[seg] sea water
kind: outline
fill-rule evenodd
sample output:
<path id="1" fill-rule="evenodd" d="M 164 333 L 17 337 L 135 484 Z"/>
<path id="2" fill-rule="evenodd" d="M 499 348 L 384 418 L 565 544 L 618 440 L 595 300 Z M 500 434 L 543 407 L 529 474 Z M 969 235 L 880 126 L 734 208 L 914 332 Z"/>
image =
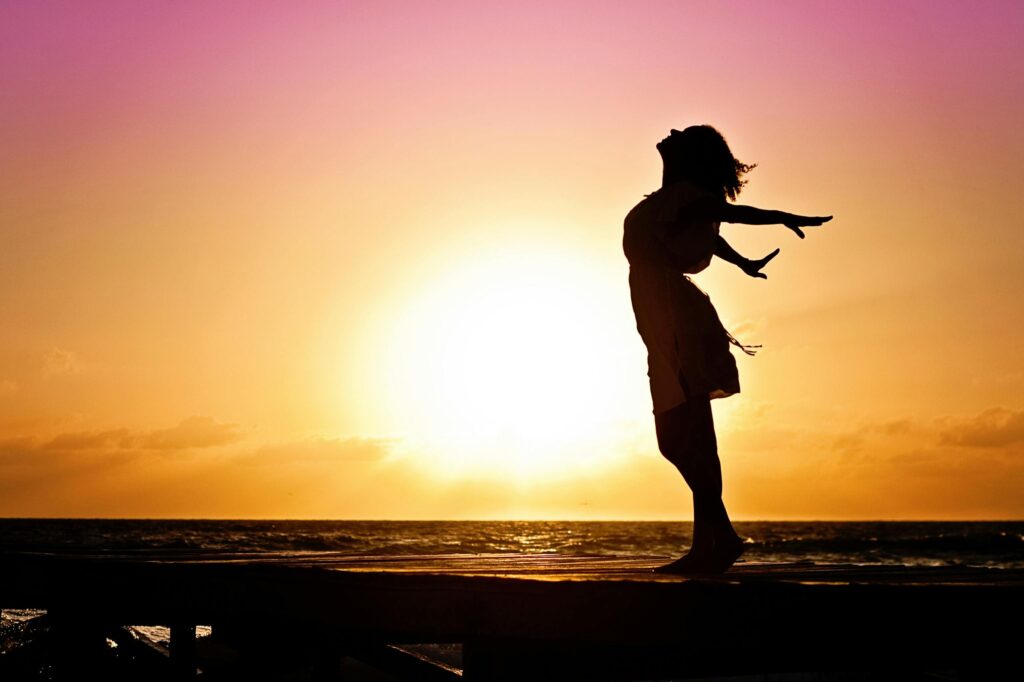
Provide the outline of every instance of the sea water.
<path id="1" fill-rule="evenodd" d="M 97 520 L 75 519 L 0 519 L 0 550 L 75 552 L 109 552 L 147 550 L 274 551 L 327 551 L 356 554 L 419 554 L 519 552 L 585 555 L 678 556 L 690 546 L 692 523 L 677 521 L 362 521 L 342 520 Z M 733 524 L 747 544 L 742 560 L 778 562 L 807 561 L 864 564 L 946 565 L 1024 568 L 1024 521 L 949 522 L 945 521 L 740 521 Z"/>

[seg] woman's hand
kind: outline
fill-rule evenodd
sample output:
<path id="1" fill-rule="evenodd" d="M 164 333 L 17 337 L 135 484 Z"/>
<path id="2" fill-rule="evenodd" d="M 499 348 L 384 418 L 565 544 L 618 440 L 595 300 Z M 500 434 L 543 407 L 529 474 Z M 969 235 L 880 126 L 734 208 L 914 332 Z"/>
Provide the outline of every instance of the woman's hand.
<path id="1" fill-rule="evenodd" d="M 776 248 L 775 250 L 761 259 L 755 260 L 747 260 L 739 266 L 745 273 L 751 276 L 765 279 L 768 277 L 760 271 L 766 264 L 780 252 L 780 248 Z"/>
<path id="2" fill-rule="evenodd" d="M 800 227 L 820 226 L 825 222 L 831 220 L 832 216 L 818 217 L 795 215 L 797 214 L 788 214 L 788 217 L 784 220 L 782 224 L 791 229 L 801 238 L 805 238 L 805 234 L 800 229 Z"/>

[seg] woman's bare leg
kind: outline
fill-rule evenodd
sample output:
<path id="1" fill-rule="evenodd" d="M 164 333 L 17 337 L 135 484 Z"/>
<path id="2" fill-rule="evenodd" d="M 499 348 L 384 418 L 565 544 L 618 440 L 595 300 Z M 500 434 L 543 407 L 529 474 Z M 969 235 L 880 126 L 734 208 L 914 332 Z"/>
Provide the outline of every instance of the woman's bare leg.
<path id="1" fill-rule="evenodd" d="M 706 432 L 700 429 L 701 414 L 700 405 L 693 401 L 688 401 L 655 416 L 656 430 L 660 452 L 678 469 L 693 494 L 693 536 L 690 550 L 683 557 L 658 569 L 667 572 L 702 571 L 712 558 L 714 542 L 707 501 L 713 494 L 715 483 L 706 466 L 702 465 L 698 453 L 701 448 L 699 442 L 702 437 L 706 438 Z"/>
<path id="2" fill-rule="evenodd" d="M 705 567 L 709 572 L 720 573 L 728 569 L 744 551 L 743 542 L 733 528 L 722 498 L 722 475 L 710 400 L 705 399 L 694 405 L 698 407 L 696 457 L 708 471 L 706 478 L 707 488 L 700 493 L 702 498 L 700 503 L 704 509 L 703 514 L 713 539 L 712 557 Z"/>
<path id="3" fill-rule="evenodd" d="M 680 559 L 659 569 L 668 572 L 724 572 L 742 553 L 742 541 L 734 530 L 722 500 L 722 476 L 710 400 L 706 397 L 693 399 L 666 412 L 656 415 L 656 426 L 659 448 L 664 456 L 675 465 L 692 491 L 694 508 L 693 541 L 690 552 Z"/>

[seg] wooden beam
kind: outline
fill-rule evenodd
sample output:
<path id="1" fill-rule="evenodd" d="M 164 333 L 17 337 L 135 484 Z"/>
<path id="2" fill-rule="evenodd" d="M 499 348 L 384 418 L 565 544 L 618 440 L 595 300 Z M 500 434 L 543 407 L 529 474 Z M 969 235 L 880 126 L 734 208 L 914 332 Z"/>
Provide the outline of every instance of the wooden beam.
<path id="1" fill-rule="evenodd" d="M 170 642 L 169 646 L 171 663 L 175 676 L 183 678 L 195 677 L 197 668 L 196 645 L 196 624 L 178 622 L 170 624 Z"/>

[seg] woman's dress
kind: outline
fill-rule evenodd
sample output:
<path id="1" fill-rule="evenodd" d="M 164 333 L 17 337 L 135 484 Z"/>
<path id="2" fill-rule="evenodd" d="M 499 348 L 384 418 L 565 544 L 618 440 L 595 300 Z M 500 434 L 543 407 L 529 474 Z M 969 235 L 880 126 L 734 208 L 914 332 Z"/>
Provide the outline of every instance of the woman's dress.
<path id="1" fill-rule="evenodd" d="M 629 263 L 629 286 L 638 330 L 648 350 L 648 371 L 654 414 L 664 412 L 696 396 L 706 395 L 710 399 L 726 397 L 740 392 L 737 364 L 730 350 L 730 342 L 749 352 L 725 330 L 708 295 L 696 286 L 687 275 L 699 272 L 709 266 L 721 223 L 688 219 L 685 208 L 693 201 L 708 196 L 707 192 L 683 180 L 664 188 L 647 197 L 631 210 L 624 220 L 623 250 Z"/>

